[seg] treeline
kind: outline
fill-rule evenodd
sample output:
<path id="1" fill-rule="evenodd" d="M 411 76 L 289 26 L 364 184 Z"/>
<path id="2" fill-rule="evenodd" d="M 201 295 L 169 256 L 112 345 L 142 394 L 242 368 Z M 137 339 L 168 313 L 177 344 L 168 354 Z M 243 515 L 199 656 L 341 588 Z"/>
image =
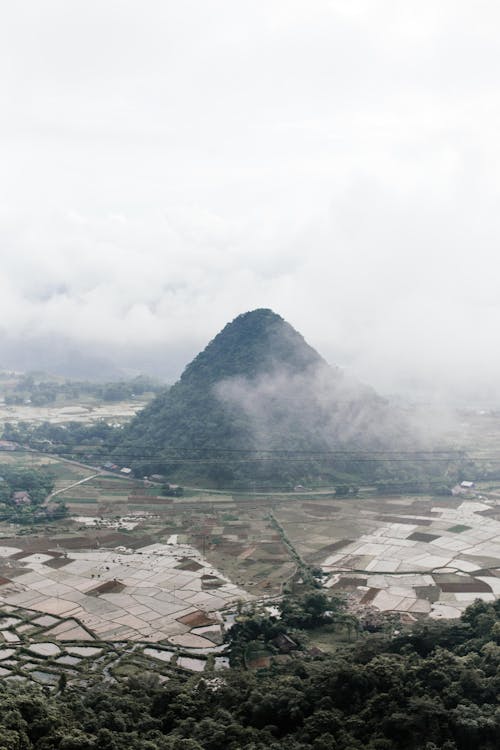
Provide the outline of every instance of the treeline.
<path id="1" fill-rule="evenodd" d="M 90 397 L 100 401 L 109 402 L 125 400 L 148 393 L 159 393 L 165 386 L 158 381 L 142 374 L 130 380 L 125 380 L 102 383 L 98 383 L 87 381 L 70 381 L 60 382 L 56 380 L 44 380 L 32 374 L 26 374 L 19 379 L 13 388 L 7 391 L 4 398 L 7 405 L 17 405 L 29 403 L 35 406 L 43 406 Z"/>
<path id="2" fill-rule="evenodd" d="M 43 504 L 55 487 L 55 477 L 49 472 L 32 469 L 26 469 L 5 465 L 1 467 L 0 486 L 0 520 L 24 525 L 60 519 L 68 515 L 68 510 L 64 503 Z"/>
<path id="3" fill-rule="evenodd" d="M 24 491 L 29 493 L 31 499 L 34 504 L 38 504 L 42 503 L 54 488 L 54 476 L 49 473 L 32 469 L 25 469 L 7 465 L 1 465 L 0 470 L 1 474 L 0 479 L 0 502 L 8 502 L 15 492 Z"/>
<path id="4" fill-rule="evenodd" d="M 359 624 L 356 618 L 348 612 L 345 599 L 340 596 L 328 596 L 320 590 L 309 589 L 303 596 L 288 593 L 276 606 L 280 616 L 268 614 L 266 610 L 259 610 L 252 606 L 239 616 L 232 628 L 227 633 L 225 639 L 229 646 L 230 662 L 232 666 L 241 667 L 248 665 L 255 653 L 274 655 L 295 651 L 308 652 L 308 632 L 321 626 L 333 625 L 337 628 L 347 628 L 350 634 L 353 630 L 359 631 Z"/>
<path id="5" fill-rule="evenodd" d="M 62 424 L 56 424 L 49 422 L 35 423 L 31 422 L 5 423 L 2 438 L 20 445 L 29 447 L 40 452 L 64 454 L 66 456 L 80 457 L 84 454 L 97 458 L 107 456 L 118 440 L 119 428 L 111 426 L 104 420 L 97 420 L 91 423 L 85 423 L 73 421 Z"/>
<path id="6" fill-rule="evenodd" d="M 174 676 L 161 686 L 154 675 L 146 673 L 130 679 L 124 686 L 105 685 L 88 689 L 68 688 L 56 695 L 23 686 L 0 685 L 0 750 L 479 750 L 497 750 L 500 730 L 500 603 L 475 602 L 458 622 L 423 622 L 396 638 L 382 635 L 360 639 L 355 645 L 333 655 L 315 658 L 297 657 L 282 665 L 258 672 L 235 670 L 185 678 Z"/>

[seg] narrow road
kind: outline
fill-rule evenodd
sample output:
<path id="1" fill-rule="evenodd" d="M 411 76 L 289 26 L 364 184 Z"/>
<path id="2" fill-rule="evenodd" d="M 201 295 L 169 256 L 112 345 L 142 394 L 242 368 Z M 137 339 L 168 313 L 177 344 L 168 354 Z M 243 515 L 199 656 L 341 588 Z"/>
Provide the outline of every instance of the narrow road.
<path id="1" fill-rule="evenodd" d="M 82 484 L 91 480 L 92 479 L 101 475 L 101 471 L 91 475 L 71 484 L 66 487 L 60 489 L 53 492 L 48 496 L 46 500 L 47 502 L 56 496 L 74 487 Z"/>

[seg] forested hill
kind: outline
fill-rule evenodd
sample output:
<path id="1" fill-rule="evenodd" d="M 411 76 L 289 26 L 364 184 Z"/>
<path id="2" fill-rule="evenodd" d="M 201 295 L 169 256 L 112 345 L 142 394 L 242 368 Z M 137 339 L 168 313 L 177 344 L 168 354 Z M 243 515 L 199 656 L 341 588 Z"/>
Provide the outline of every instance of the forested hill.
<path id="1" fill-rule="evenodd" d="M 187 366 L 180 379 L 181 383 L 206 386 L 231 377 L 241 377 L 252 378 L 284 368 L 291 372 L 302 372 L 308 368 L 326 363 L 295 329 L 281 317 L 268 309 L 259 309 L 239 316 L 225 327 L 191 363 Z"/>
<path id="2" fill-rule="evenodd" d="M 363 472 L 366 467 L 347 459 L 332 466 L 323 459 L 318 463 L 317 456 L 333 449 L 378 449 L 405 444 L 404 423 L 389 405 L 371 389 L 348 378 L 338 368 L 330 367 L 294 328 L 271 310 L 259 309 L 239 316 L 225 327 L 186 368 L 178 382 L 168 391 L 157 396 L 129 425 L 116 452 L 140 474 L 161 473 L 183 481 L 190 479 L 224 487 L 249 486 L 250 481 L 264 486 L 286 482 L 309 482 Z"/>

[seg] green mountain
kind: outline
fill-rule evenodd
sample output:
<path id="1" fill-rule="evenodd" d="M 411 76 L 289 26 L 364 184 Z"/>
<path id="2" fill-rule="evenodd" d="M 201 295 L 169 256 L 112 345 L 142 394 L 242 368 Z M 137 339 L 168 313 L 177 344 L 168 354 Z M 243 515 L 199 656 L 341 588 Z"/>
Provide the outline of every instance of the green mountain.
<path id="1" fill-rule="evenodd" d="M 161 473 L 176 481 L 193 481 L 219 487 L 254 487 L 287 485 L 297 483 L 332 483 L 365 476 L 370 467 L 359 452 L 401 446 L 406 442 L 404 423 L 386 401 L 369 388 L 345 376 L 340 369 L 329 366 L 292 326 L 269 309 L 259 309 L 241 315 L 227 325 L 186 368 L 178 382 L 153 400 L 128 426 L 115 453 L 116 458 L 129 463 L 137 474 Z M 331 451 L 342 451 L 332 457 Z"/>

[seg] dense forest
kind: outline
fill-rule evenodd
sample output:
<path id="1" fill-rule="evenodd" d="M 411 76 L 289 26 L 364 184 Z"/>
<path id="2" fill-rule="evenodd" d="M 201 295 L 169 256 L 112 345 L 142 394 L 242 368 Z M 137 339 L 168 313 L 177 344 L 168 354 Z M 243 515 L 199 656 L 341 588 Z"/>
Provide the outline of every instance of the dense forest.
<path id="1" fill-rule="evenodd" d="M 285 750 L 485 750 L 497 750 L 500 730 L 500 601 L 493 604 L 476 601 L 457 622 L 420 622 L 410 631 L 394 636 L 380 634 L 365 637 L 330 656 L 293 658 L 285 664 L 255 672 L 232 670 L 200 676 L 174 676 L 162 686 L 151 673 L 129 679 L 125 686 L 104 685 L 87 690 L 60 685 L 55 695 L 38 688 L 2 683 L 0 687 L 0 750 Z"/>

